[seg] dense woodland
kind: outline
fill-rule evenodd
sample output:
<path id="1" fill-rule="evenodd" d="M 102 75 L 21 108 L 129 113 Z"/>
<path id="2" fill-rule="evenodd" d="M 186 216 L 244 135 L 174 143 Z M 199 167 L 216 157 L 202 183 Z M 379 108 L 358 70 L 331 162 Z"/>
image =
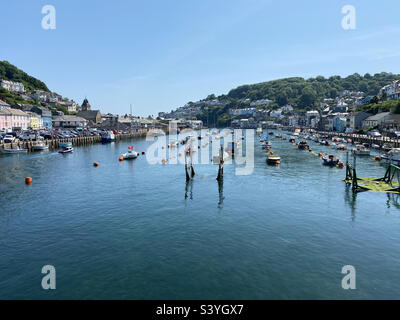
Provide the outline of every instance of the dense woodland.
<path id="1" fill-rule="evenodd" d="M 254 84 L 240 86 L 234 89 L 230 90 L 228 94 L 219 96 L 210 95 L 204 100 L 211 100 L 217 98 L 221 101 L 229 102 L 224 106 L 203 108 L 203 113 L 199 118 L 207 123 L 214 124 L 221 126 L 227 125 L 230 120 L 228 112 L 229 108 L 236 107 L 242 108 L 249 107 L 249 103 L 243 101 L 249 99 L 252 101 L 262 99 L 268 99 L 274 101 L 267 107 L 270 109 L 276 109 L 287 104 L 292 105 L 296 111 L 302 112 L 317 108 L 324 98 L 335 98 L 341 94 L 344 90 L 355 91 L 362 91 L 367 95 L 376 96 L 381 88 L 395 80 L 400 79 L 400 75 L 390 73 L 382 72 L 372 75 L 367 73 L 363 76 L 356 73 L 343 78 L 339 76 L 332 76 L 328 78 L 320 76 L 314 78 L 306 79 L 299 77 L 287 78 Z M 390 109 L 395 102 L 391 102 L 381 105 L 378 101 L 374 100 L 371 104 L 364 106 L 363 110 L 373 113 L 377 113 L 382 107 L 384 110 Z"/>
<path id="2" fill-rule="evenodd" d="M 6 61 L 0 61 L 0 79 L 10 80 L 17 82 L 22 82 L 24 85 L 26 90 L 29 91 L 34 90 L 38 90 L 49 91 L 45 83 L 35 78 L 28 75 L 28 74 Z"/>

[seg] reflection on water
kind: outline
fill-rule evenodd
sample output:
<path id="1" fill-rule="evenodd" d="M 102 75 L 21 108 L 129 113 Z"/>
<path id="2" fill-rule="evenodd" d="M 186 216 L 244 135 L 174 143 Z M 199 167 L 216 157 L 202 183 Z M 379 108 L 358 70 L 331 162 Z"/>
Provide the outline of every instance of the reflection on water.
<path id="1" fill-rule="evenodd" d="M 215 184 L 218 170 L 217 165 L 196 165 L 194 179 L 185 182 L 184 164 L 149 165 L 144 155 L 132 161 L 118 161 L 120 155 L 132 144 L 136 150 L 146 150 L 151 143 L 143 139 L 109 144 L 75 148 L 75 152 L 67 156 L 51 153 L 20 155 L 0 158 L 0 298 L 131 299 L 296 299 L 397 298 L 400 291 L 400 277 L 398 270 L 400 243 L 399 195 L 367 192 L 356 194 L 343 181 L 345 169 L 326 168 L 315 154 L 298 150 L 296 146 L 278 138 L 270 137 L 273 152 L 281 156 L 281 167 L 267 166 L 266 153 L 256 139 L 253 174 L 249 175 L 235 175 L 236 164 L 225 164 L 223 180 Z M 382 177 L 387 169 L 371 157 L 357 159 L 357 170 L 360 177 Z M 350 293 L 341 289 L 341 266 L 351 264 L 361 271 L 356 290 Z M 57 269 L 57 289 L 51 295 L 40 288 L 41 266 L 52 263 Z M 332 153 L 345 160 L 345 152 L 310 142 L 314 153 Z M 23 181 L 26 176 L 33 177 L 33 184 L 27 187 Z M 99 167 L 93 167 L 93 161 L 99 162 Z"/>
<path id="2" fill-rule="evenodd" d="M 391 193 L 387 193 L 387 208 L 391 208 L 391 205 L 395 207 L 396 209 L 400 209 L 400 204 L 399 199 L 400 195 L 399 194 Z"/>
<path id="3" fill-rule="evenodd" d="M 224 199 L 223 190 L 223 179 L 219 179 L 221 180 L 217 180 L 218 186 L 219 199 L 218 204 L 218 208 L 222 208 L 223 203 Z"/>
<path id="4" fill-rule="evenodd" d="M 354 223 L 356 216 L 356 207 L 357 193 L 355 192 L 353 192 L 351 184 L 347 184 L 346 182 L 345 187 L 345 191 L 344 196 L 345 194 L 344 200 L 345 198 L 345 203 L 348 204 L 348 205 L 351 210 L 351 219 Z"/>
<path id="5" fill-rule="evenodd" d="M 185 199 L 189 198 L 188 197 L 188 194 L 189 192 L 189 196 L 190 200 L 193 200 L 193 180 L 191 179 L 187 180 L 186 179 L 185 190 Z"/>

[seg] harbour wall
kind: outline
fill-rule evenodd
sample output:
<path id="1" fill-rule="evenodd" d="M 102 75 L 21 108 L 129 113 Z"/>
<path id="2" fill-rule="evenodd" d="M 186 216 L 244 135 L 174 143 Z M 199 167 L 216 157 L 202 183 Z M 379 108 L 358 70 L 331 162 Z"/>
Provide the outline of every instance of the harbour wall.
<path id="1" fill-rule="evenodd" d="M 59 148 L 60 143 L 64 143 L 69 142 L 74 146 L 84 146 L 98 143 L 102 143 L 102 137 L 98 135 L 94 136 L 87 136 L 68 138 L 62 138 L 46 139 L 42 141 L 49 146 L 49 149 L 54 150 Z M 14 143 L 10 143 L 0 144 L 0 148 L 9 149 L 15 149 L 17 148 L 28 149 L 29 153 L 33 151 L 33 147 L 36 142 L 29 140 L 27 141 L 18 141 Z M 149 129 L 138 129 L 137 132 L 128 133 L 115 135 L 115 141 L 117 142 L 122 140 L 126 140 L 134 138 L 145 137 Z"/>

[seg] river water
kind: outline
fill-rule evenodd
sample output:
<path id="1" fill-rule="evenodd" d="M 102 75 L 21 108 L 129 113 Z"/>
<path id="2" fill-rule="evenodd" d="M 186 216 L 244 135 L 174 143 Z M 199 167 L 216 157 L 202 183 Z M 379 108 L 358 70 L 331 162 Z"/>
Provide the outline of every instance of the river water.
<path id="1" fill-rule="evenodd" d="M 364 192 L 354 195 L 343 181 L 345 169 L 324 167 L 317 156 L 307 151 L 301 151 L 287 141 L 271 137 L 274 152 L 282 157 L 280 167 L 266 165 L 266 154 L 256 139 L 254 169 L 251 175 L 235 175 L 235 165 L 226 165 L 223 186 L 216 181 L 217 165 L 195 165 L 196 174 L 192 182 L 186 184 L 183 164 L 149 164 L 144 154 L 135 160 L 119 162 L 118 157 L 132 144 L 137 151 L 145 151 L 152 142 L 143 139 L 75 148 L 74 154 L 64 155 L 52 152 L 17 155 L 0 155 L 0 298 L 5 299 L 310 299 L 400 298 L 400 203 L 394 194 Z M 358 176 L 382 177 L 386 167 L 371 156 L 357 159 Z M 341 271 L 344 265 L 352 265 L 356 270 L 356 290 L 344 290 L 341 285 L 343 275 Z M 43 265 L 53 265 L 56 269 L 56 290 L 42 290 Z M 309 142 L 315 152 L 332 152 L 344 160 L 345 152 Z M 33 185 L 25 185 L 24 179 L 27 175 L 33 177 Z M 98 167 L 93 166 L 94 161 L 100 162 Z"/>

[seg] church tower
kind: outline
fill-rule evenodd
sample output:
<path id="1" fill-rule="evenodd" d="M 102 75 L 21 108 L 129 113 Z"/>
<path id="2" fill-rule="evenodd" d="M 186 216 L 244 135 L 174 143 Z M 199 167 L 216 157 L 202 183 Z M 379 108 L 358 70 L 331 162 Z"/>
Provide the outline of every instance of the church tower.
<path id="1" fill-rule="evenodd" d="M 91 110 L 91 106 L 86 98 L 85 98 L 82 104 L 81 109 L 83 111 L 89 111 Z"/>

